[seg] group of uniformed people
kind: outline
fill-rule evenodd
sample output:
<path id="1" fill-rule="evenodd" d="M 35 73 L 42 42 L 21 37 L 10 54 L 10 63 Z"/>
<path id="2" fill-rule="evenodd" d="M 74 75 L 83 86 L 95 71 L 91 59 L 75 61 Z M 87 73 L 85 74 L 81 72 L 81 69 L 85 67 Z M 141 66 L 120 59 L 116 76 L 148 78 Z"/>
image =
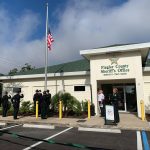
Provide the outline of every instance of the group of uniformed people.
<path id="1" fill-rule="evenodd" d="M 18 119 L 17 116 L 19 111 L 20 103 L 20 99 L 24 97 L 24 95 L 19 91 L 12 97 L 9 95 L 8 94 L 7 90 L 2 97 L 1 99 L 0 97 L 0 103 L 2 107 L 2 116 L 5 117 L 7 116 L 7 113 L 11 106 L 11 104 L 12 102 L 13 108 L 13 115 L 14 119 Z M 48 113 L 51 102 L 51 93 L 50 95 L 49 90 L 43 92 L 43 93 L 42 95 L 41 90 L 36 90 L 36 91 L 33 97 L 34 105 L 34 109 L 35 111 L 36 103 L 37 101 L 38 103 L 38 111 L 40 115 L 41 113 L 41 118 L 44 119 L 46 119 L 48 117 Z M 11 101 L 10 103 L 9 98 Z"/>
<path id="2" fill-rule="evenodd" d="M 24 97 L 24 95 L 19 93 L 22 93 L 19 91 L 12 97 L 9 95 L 8 94 L 7 90 L 4 95 L 1 99 L 0 101 L 1 101 L 2 108 L 3 108 L 2 112 L 2 116 L 5 117 L 7 116 L 7 112 L 11 106 L 11 104 L 12 102 L 14 113 L 13 111 L 13 115 L 14 119 L 17 119 L 17 116 L 19 111 L 20 103 L 20 99 Z M 11 102 L 10 104 L 9 99 L 11 99 Z"/>
<path id="3" fill-rule="evenodd" d="M 49 109 L 51 102 L 51 93 L 50 95 L 49 90 L 43 92 L 43 93 L 42 95 L 41 90 L 36 90 L 36 91 L 33 97 L 34 105 L 34 111 L 36 108 L 36 102 L 38 102 L 38 111 L 40 115 L 41 113 L 41 119 L 46 119 L 48 116 Z"/>

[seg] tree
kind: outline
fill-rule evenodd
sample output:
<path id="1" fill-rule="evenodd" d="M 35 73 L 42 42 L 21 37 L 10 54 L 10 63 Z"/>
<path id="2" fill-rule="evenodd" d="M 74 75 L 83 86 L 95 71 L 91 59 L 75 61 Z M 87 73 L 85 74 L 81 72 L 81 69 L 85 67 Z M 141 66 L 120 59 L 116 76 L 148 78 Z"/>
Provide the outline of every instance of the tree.
<path id="1" fill-rule="evenodd" d="M 15 75 L 20 72 L 23 72 L 35 69 L 35 67 L 32 67 L 30 64 L 26 63 L 25 64 L 19 71 L 17 68 L 15 68 L 9 71 L 8 75 L 13 76 L 11 75 Z"/>
<path id="2" fill-rule="evenodd" d="M 33 67 L 27 63 L 24 64 L 26 65 L 22 67 L 20 71 L 21 72 L 23 72 L 35 69 L 35 67 Z"/>
<path id="3" fill-rule="evenodd" d="M 15 75 L 18 71 L 18 69 L 17 68 L 13 68 L 15 69 L 10 70 L 8 74 L 9 75 Z"/>

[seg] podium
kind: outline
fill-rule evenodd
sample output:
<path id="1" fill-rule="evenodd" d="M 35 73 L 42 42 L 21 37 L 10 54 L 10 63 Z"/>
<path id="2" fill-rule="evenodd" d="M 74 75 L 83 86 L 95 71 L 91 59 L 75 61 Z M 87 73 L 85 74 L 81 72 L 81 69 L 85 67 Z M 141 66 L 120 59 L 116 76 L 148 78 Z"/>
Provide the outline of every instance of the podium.
<path id="1" fill-rule="evenodd" d="M 105 105 L 105 125 L 116 125 L 115 121 L 114 110 L 114 105 Z"/>

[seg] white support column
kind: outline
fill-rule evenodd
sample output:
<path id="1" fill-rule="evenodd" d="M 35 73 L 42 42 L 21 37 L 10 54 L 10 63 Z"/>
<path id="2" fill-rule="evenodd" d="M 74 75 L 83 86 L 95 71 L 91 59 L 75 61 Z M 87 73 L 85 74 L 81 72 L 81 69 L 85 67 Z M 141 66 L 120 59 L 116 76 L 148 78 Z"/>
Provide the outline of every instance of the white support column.
<path id="1" fill-rule="evenodd" d="M 91 82 L 92 88 L 92 92 L 93 102 L 95 106 L 95 112 L 97 116 L 99 114 L 98 109 L 97 96 L 97 81 L 95 80 Z"/>
<path id="2" fill-rule="evenodd" d="M 137 109 L 138 117 L 141 117 L 141 110 L 140 101 L 143 100 L 144 100 L 144 93 L 143 80 L 142 79 L 138 79 L 137 77 L 136 82 L 136 87 L 137 101 Z"/>

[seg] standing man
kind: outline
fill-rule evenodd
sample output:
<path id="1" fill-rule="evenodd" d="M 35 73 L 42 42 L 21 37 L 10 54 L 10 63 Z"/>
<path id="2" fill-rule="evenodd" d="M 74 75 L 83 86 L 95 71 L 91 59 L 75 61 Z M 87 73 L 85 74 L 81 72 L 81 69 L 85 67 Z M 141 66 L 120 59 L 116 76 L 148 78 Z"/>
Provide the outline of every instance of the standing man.
<path id="1" fill-rule="evenodd" d="M 103 90 L 99 89 L 101 90 L 98 90 L 98 96 L 97 94 L 98 99 L 99 107 L 101 111 L 101 116 L 104 117 L 104 105 L 103 105 L 105 97 L 103 93 Z"/>
<path id="2" fill-rule="evenodd" d="M 39 104 L 39 95 L 38 91 L 39 93 L 38 88 L 35 92 L 35 93 L 33 97 L 34 107 L 34 113 L 36 110 L 36 102 L 37 100 Z"/>
<path id="3" fill-rule="evenodd" d="M 20 99 L 24 97 L 24 95 L 19 93 L 21 92 L 19 90 L 16 95 L 15 94 L 11 100 L 13 105 L 14 111 L 14 116 L 13 114 L 14 119 L 17 119 L 17 117 L 20 105 Z"/>
<path id="4" fill-rule="evenodd" d="M 41 119 L 48 119 L 46 117 L 47 109 L 46 111 L 47 107 L 47 98 L 46 91 L 44 91 L 43 94 L 41 102 L 41 106 L 40 104 L 41 108 Z"/>
<path id="5" fill-rule="evenodd" d="M 1 100 L 2 104 L 3 111 L 2 116 L 5 117 L 6 117 L 8 109 L 10 109 L 8 107 L 9 103 L 8 99 L 12 99 L 11 98 L 10 94 L 8 97 L 8 92 L 6 91 L 4 96 L 2 98 L 2 102 Z"/>
<path id="6" fill-rule="evenodd" d="M 41 114 L 41 105 L 42 97 L 42 93 L 40 89 L 38 93 L 39 95 L 39 103 L 38 107 L 39 111 L 39 114 Z"/>
<path id="7" fill-rule="evenodd" d="M 47 98 L 47 102 L 46 100 L 47 104 L 47 113 L 46 111 L 48 117 L 49 111 L 49 110 L 51 102 L 51 93 L 50 95 L 49 90 L 47 90 L 46 92 Z"/>
<path id="8" fill-rule="evenodd" d="M 120 119 L 118 109 L 118 103 L 121 99 L 120 94 L 119 96 L 118 89 L 117 88 L 113 88 L 113 92 L 111 96 L 110 97 L 111 102 L 114 107 L 114 123 L 119 123 L 120 121 Z"/>
<path id="9" fill-rule="evenodd" d="M 0 106 L 1 108 L 2 99 L 1 95 L 0 98 Z"/>

